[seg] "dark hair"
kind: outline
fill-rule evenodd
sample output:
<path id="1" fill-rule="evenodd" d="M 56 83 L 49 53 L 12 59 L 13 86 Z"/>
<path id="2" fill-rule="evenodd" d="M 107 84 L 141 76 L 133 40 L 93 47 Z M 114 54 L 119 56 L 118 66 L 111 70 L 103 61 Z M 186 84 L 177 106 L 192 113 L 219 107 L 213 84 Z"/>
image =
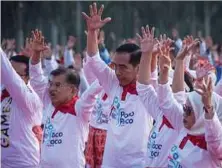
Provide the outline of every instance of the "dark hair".
<path id="1" fill-rule="evenodd" d="M 74 69 L 74 66 L 72 65 L 70 65 L 66 68 L 70 69 Z"/>
<path id="2" fill-rule="evenodd" d="M 17 56 L 12 56 L 10 59 L 10 61 L 12 61 L 20 63 L 24 63 L 26 66 L 26 67 L 25 71 L 27 76 L 29 76 L 29 57 L 28 57 L 24 55 L 15 55 Z"/>
<path id="3" fill-rule="evenodd" d="M 117 53 L 128 53 L 130 54 L 130 58 L 129 63 L 133 65 L 134 67 L 140 63 L 141 56 L 142 54 L 140 50 L 140 47 L 138 45 L 131 43 L 128 43 L 124 44 L 118 47 L 116 50 Z"/>
<path id="4" fill-rule="evenodd" d="M 72 84 L 76 86 L 78 88 L 80 84 L 80 78 L 79 74 L 75 71 L 74 70 L 63 67 L 60 67 L 52 71 L 50 75 L 54 76 L 65 75 L 66 77 L 66 81 L 68 84 Z"/>

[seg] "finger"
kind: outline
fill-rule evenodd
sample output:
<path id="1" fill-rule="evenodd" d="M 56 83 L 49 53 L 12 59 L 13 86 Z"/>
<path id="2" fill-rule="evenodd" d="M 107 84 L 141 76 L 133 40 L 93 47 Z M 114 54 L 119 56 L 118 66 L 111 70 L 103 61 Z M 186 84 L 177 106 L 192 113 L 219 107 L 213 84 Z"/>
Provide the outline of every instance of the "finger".
<path id="1" fill-rule="evenodd" d="M 141 42 L 142 38 L 137 32 L 136 35 Z"/>
<path id="2" fill-rule="evenodd" d="M 208 77 L 209 76 L 206 76 L 203 81 L 202 88 L 203 86 L 203 91 L 206 92 L 207 91 Z"/>
<path id="3" fill-rule="evenodd" d="M 90 16 L 93 16 L 93 9 L 92 5 L 89 6 Z"/>
<path id="4" fill-rule="evenodd" d="M 82 16 L 83 16 L 85 20 L 90 20 L 90 17 L 84 12 L 82 12 Z"/>
<path id="5" fill-rule="evenodd" d="M 36 38 L 36 36 L 35 31 L 32 31 L 32 36 L 35 40 Z"/>
<path id="6" fill-rule="evenodd" d="M 31 38 L 27 38 L 27 47 L 30 47 L 30 42 Z"/>
<path id="7" fill-rule="evenodd" d="M 33 41 L 32 37 L 31 39 L 30 37 L 30 47 L 32 45 Z"/>
<path id="8" fill-rule="evenodd" d="M 141 29 L 142 37 L 145 38 L 147 37 L 147 35 L 145 31 L 144 27 L 141 27 Z"/>
<path id="9" fill-rule="evenodd" d="M 43 32 L 39 31 L 39 39 L 40 43 L 42 39 L 42 33 Z"/>
<path id="10" fill-rule="evenodd" d="M 25 47 L 28 47 L 29 41 L 28 37 L 27 39 L 26 37 L 26 42 Z"/>
<path id="11" fill-rule="evenodd" d="M 148 37 L 150 36 L 150 32 L 149 25 L 146 25 L 146 33 Z"/>
<path id="12" fill-rule="evenodd" d="M 41 44 L 45 45 L 43 44 L 45 43 L 44 40 L 45 40 L 43 36 L 41 39 Z"/>
<path id="13" fill-rule="evenodd" d="M 88 32 L 85 30 L 84 32 L 87 37 L 88 33 Z"/>
<path id="14" fill-rule="evenodd" d="M 112 18 L 108 17 L 103 20 L 102 21 L 103 24 L 105 24 L 111 21 L 111 19 Z"/>
<path id="15" fill-rule="evenodd" d="M 159 38 L 160 40 L 161 43 L 163 41 L 163 37 L 161 33 Z"/>
<path id="16" fill-rule="evenodd" d="M 207 87 L 208 91 L 212 92 L 213 88 L 212 79 L 210 76 L 208 86 Z"/>
<path id="17" fill-rule="evenodd" d="M 97 5 L 94 1 L 93 6 L 93 11 L 94 15 L 97 15 Z"/>
<path id="18" fill-rule="evenodd" d="M 36 36 L 36 40 L 39 40 L 39 33 L 37 28 L 35 31 Z"/>
<path id="19" fill-rule="evenodd" d="M 150 34 L 149 25 L 146 25 L 146 33 L 149 37 Z"/>
<path id="20" fill-rule="evenodd" d="M 155 27 L 152 27 L 151 32 L 151 37 L 154 38 Z"/>
<path id="21" fill-rule="evenodd" d="M 166 34 L 163 35 L 163 39 L 165 42 L 166 38 Z"/>
<path id="22" fill-rule="evenodd" d="M 102 4 L 99 10 L 98 15 L 101 16 L 103 12 L 104 8 L 104 4 L 103 6 Z"/>
<path id="23" fill-rule="evenodd" d="M 194 91 L 196 91 L 199 95 L 203 96 L 203 91 L 199 89 L 195 88 L 194 87 Z"/>

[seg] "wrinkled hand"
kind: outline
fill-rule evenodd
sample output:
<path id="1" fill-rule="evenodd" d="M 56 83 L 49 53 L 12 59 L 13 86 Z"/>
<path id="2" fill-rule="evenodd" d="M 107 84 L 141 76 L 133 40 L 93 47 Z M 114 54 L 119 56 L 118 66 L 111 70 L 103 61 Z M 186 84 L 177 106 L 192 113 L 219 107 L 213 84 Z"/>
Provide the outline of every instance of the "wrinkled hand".
<path id="1" fill-rule="evenodd" d="M 31 47 L 31 48 L 33 51 L 34 52 L 41 52 L 49 48 L 45 45 L 44 40 L 44 38 L 41 31 L 38 31 L 37 29 L 34 31 L 32 31 L 32 37 L 30 41 Z"/>
<path id="2" fill-rule="evenodd" d="M 93 3 L 93 5 L 90 5 L 89 8 L 90 12 L 90 16 L 89 16 L 84 12 L 82 12 L 82 14 L 85 20 L 86 20 L 88 31 L 94 31 L 101 28 L 107 23 L 111 21 L 111 18 L 110 17 L 106 18 L 103 21 L 101 18 L 103 12 L 104 6 L 105 5 L 101 5 L 100 9 L 98 10 L 100 11 L 97 11 L 97 7 L 96 3 Z"/>
<path id="3" fill-rule="evenodd" d="M 151 53 L 153 52 L 154 44 L 155 44 L 154 33 L 155 28 L 153 27 L 150 31 L 148 24 L 146 27 L 146 31 L 144 27 L 141 28 L 142 37 L 138 34 L 136 34 L 139 39 L 140 43 L 141 51 L 145 53 Z"/>

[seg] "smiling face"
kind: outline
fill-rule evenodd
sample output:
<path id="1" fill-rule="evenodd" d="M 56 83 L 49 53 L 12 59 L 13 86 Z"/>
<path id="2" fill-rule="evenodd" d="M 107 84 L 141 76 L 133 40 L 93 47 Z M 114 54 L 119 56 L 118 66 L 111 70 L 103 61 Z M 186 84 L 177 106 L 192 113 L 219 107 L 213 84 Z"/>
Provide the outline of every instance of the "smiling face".
<path id="1" fill-rule="evenodd" d="M 190 102 L 188 98 L 186 102 L 183 106 L 183 112 L 184 110 L 183 117 L 183 121 L 184 127 L 189 130 L 190 130 L 195 123 L 195 121 L 196 121 L 194 112 Z"/>

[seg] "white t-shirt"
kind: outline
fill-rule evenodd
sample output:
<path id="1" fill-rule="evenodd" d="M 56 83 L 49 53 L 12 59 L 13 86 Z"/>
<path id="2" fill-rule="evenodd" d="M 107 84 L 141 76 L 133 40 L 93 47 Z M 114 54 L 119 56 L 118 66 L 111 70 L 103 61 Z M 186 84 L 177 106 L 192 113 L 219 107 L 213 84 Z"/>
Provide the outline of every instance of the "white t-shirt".
<path id="1" fill-rule="evenodd" d="M 96 99 L 95 95 L 101 91 L 101 87 L 98 86 L 98 82 L 93 83 L 82 95 L 74 104 L 71 104 L 69 108 L 74 109 L 75 113 L 74 112 L 70 113 L 71 110 L 59 111 L 53 116 L 55 109 L 48 95 L 48 83 L 47 79 L 43 74 L 41 67 L 41 63 L 34 65 L 30 65 L 30 70 L 31 82 L 33 87 L 41 98 L 44 104 L 45 119 L 44 128 L 44 134 L 42 146 L 41 151 L 41 167 L 46 168 L 83 168 L 85 165 L 85 159 L 84 155 L 85 143 L 87 138 L 89 118 L 93 108 Z"/>
<path id="2" fill-rule="evenodd" d="M 4 98 L 1 102 L 1 164 L 3 168 L 8 168 L 6 167 L 15 168 L 24 168 L 28 167 L 31 168 L 35 168 L 39 165 L 40 155 L 40 150 L 39 143 L 32 130 L 33 127 L 37 125 L 40 126 L 42 117 L 42 110 L 43 106 L 37 94 L 35 93 L 30 85 L 26 85 L 20 77 L 15 71 L 10 63 L 8 59 L 0 48 L 1 56 L 1 67 L 2 83 L 7 91 L 9 92 L 10 96 Z"/>
<path id="3" fill-rule="evenodd" d="M 154 90 L 153 86 L 149 85 L 145 85 L 138 83 L 137 84 L 137 89 L 141 100 L 155 121 L 155 123 L 152 129 L 148 139 L 147 149 L 146 162 L 146 167 L 156 167 L 167 168 L 167 159 L 169 151 L 172 145 L 176 140 L 175 136 L 176 138 L 180 132 L 175 130 L 171 124 L 163 114 L 162 110 L 160 110 L 156 91 Z"/>
<path id="4" fill-rule="evenodd" d="M 87 63 L 86 65 L 90 67 L 93 72 L 98 79 L 105 92 L 108 94 L 111 101 L 111 108 L 110 121 L 108 125 L 106 142 L 104 154 L 102 167 L 106 168 L 120 168 L 118 167 L 125 168 L 131 167 L 136 168 L 140 168 L 144 166 L 145 160 L 146 148 L 147 142 L 147 138 L 151 130 L 153 121 L 140 100 L 137 94 L 133 94 L 127 93 L 124 101 L 122 98 L 123 89 L 120 85 L 114 71 L 109 68 L 101 59 L 98 52 L 95 56 L 91 57 L 87 57 Z"/>
<path id="5" fill-rule="evenodd" d="M 159 85 L 158 90 L 158 98 L 161 105 L 161 109 L 163 110 L 164 114 L 171 123 L 176 130 L 180 131 L 176 141 L 172 146 L 168 155 L 168 167 L 177 168 L 200 168 L 198 167 L 215 168 L 221 166 L 220 160 L 218 160 L 222 158 L 222 137 L 221 124 L 217 116 L 222 108 L 221 104 L 222 100 L 221 97 L 214 93 L 212 97 L 214 108 L 216 108 L 214 116 L 212 120 L 208 120 L 204 119 L 204 135 L 200 135 L 196 136 L 190 135 L 186 138 L 188 134 L 188 130 L 185 129 L 182 122 L 183 116 L 183 109 L 181 105 L 176 102 L 174 98 L 169 84 L 164 85 Z"/>
<path id="6" fill-rule="evenodd" d="M 110 100 L 108 96 L 105 92 L 106 91 L 102 90 L 101 91 L 98 95 L 97 100 L 92 113 L 90 120 L 90 125 L 95 128 L 105 130 L 107 130 L 107 125 L 109 121 L 109 117 L 111 109 L 111 104 Z M 83 65 L 83 74 L 85 77 L 89 85 L 90 85 L 95 81 L 99 82 L 96 78 L 94 74 L 92 72 L 89 66 L 85 65 L 87 64 L 84 60 Z"/>
<path id="7" fill-rule="evenodd" d="M 110 100 L 107 95 L 104 91 L 101 91 L 96 100 L 96 103 L 93 109 L 93 111 L 91 115 L 90 121 L 90 125 L 95 128 L 106 130 L 107 130 L 107 126 L 109 121 L 109 117 L 111 108 L 111 104 Z"/>

